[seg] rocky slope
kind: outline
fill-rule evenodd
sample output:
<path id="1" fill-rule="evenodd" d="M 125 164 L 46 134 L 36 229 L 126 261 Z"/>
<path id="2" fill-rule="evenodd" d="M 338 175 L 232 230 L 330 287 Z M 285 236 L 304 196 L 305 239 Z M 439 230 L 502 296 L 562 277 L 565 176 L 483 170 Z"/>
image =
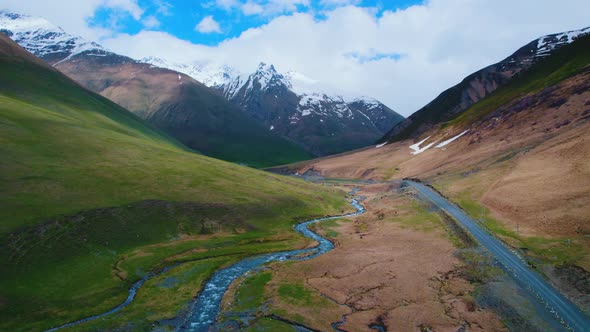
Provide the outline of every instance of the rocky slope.
<path id="1" fill-rule="evenodd" d="M 500 87 L 505 85 L 521 72 L 529 68 L 534 64 L 550 55 L 563 46 L 572 43 L 576 37 L 590 34 L 590 27 L 579 30 L 566 32 L 544 36 L 527 44 L 502 61 L 482 69 L 470 75 L 458 84 L 441 93 L 438 97 L 403 121 L 397 124 L 382 137 L 379 142 L 390 142 L 411 137 L 416 137 L 429 130 L 435 125 L 451 120 L 477 102 L 490 94 Z"/>
<path id="2" fill-rule="evenodd" d="M 245 79 L 239 78 L 230 84 L 223 87 L 224 95 L 227 99 L 240 106 L 252 115 L 281 135 L 303 144 L 309 150 L 319 155 L 328 155 L 363 147 L 371 144 L 389 128 L 402 120 L 402 117 L 375 99 L 369 98 L 359 98 L 347 100 L 339 96 L 331 96 L 323 93 L 305 94 L 299 94 L 295 93 L 289 79 L 275 70 L 274 66 L 261 63 L 256 72 L 250 75 Z"/>
<path id="3" fill-rule="evenodd" d="M 153 65 L 180 71 L 220 91 L 227 100 L 240 107 L 275 133 L 298 143 L 316 155 L 327 155 L 355 149 L 371 144 L 393 126 L 403 120 L 403 117 L 375 99 L 367 97 L 357 98 L 347 98 L 320 93 L 302 93 L 294 86 L 292 78 L 296 73 L 283 74 L 278 72 L 273 65 L 261 63 L 255 72 L 249 75 L 240 74 L 237 70 L 229 66 L 215 66 L 197 63 L 192 65 L 178 64 L 154 57 L 141 60 Z"/>
<path id="4" fill-rule="evenodd" d="M 99 93 L 147 120 L 191 148 L 217 158 L 259 167 L 286 163 L 310 158 L 312 155 L 293 143 L 275 134 L 237 107 L 226 100 L 215 91 L 186 75 L 172 70 L 156 67 L 109 51 L 99 45 L 71 35 L 44 19 L 8 13 L 0 11 L 0 29 L 23 47 L 92 91 Z"/>

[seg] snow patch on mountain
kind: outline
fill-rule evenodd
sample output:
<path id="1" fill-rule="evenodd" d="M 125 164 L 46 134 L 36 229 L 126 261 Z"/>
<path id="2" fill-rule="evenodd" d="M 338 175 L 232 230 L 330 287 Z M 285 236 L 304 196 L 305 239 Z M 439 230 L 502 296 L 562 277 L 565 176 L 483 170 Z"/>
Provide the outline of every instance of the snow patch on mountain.
<path id="1" fill-rule="evenodd" d="M 303 94 L 299 96 L 300 100 L 297 108 L 298 112 L 304 116 L 312 114 L 315 114 L 319 116 L 326 116 L 335 115 L 340 118 L 354 118 L 354 114 L 350 106 L 351 102 L 347 102 L 342 96 L 331 96 L 321 93 L 314 93 L 312 94 Z M 367 115 L 359 111 L 359 113 L 371 121 Z M 353 102 L 359 102 L 357 99 Z"/>
<path id="2" fill-rule="evenodd" d="M 212 87 L 225 85 L 229 83 L 241 73 L 234 68 L 227 65 L 220 65 L 200 62 L 196 62 L 189 64 L 176 63 L 162 58 L 154 57 L 146 57 L 139 60 L 140 62 L 150 64 L 157 67 L 164 68 L 183 73 L 191 77 L 207 86 Z"/>
<path id="3" fill-rule="evenodd" d="M 105 56 L 109 51 L 97 43 L 88 41 L 80 37 L 68 34 L 59 27 L 42 18 L 25 15 L 16 14 L 5 11 L 0 11 L 0 31 L 5 33 L 16 42 L 28 51 L 41 58 L 53 55 L 63 57 L 55 61 L 63 61 L 83 52 L 94 51 L 88 55 L 101 56 Z"/>
<path id="4" fill-rule="evenodd" d="M 459 138 L 468 132 L 470 130 L 466 130 L 461 133 L 449 139 L 444 141 L 437 145 L 436 144 L 436 148 L 441 148 L 451 143 Z"/>
<path id="5" fill-rule="evenodd" d="M 583 29 L 564 32 L 563 33 L 548 35 L 542 37 L 537 40 L 537 48 L 535 56 L 538 57 L 544 57 L 550 55 L 552 51 L 564 45 L 572 43 L 575 39 L 581 36 L 585 35 L 590 34 L 590 27 L 588 27 Z"/>
<path id="6" fill-rule="evenodd" d="M 414 151 L 411 152 L 412 155 L 416 155 L 421 153 L 425 151 L 430 148 L 430 147 L 436 143 L 436 141 L 428 144 L 426 146 L 422 147 L 420 146 L 424 143 L 430 138 L 430 136 L 415 144 L 409 146 L 410 149 Z"/>

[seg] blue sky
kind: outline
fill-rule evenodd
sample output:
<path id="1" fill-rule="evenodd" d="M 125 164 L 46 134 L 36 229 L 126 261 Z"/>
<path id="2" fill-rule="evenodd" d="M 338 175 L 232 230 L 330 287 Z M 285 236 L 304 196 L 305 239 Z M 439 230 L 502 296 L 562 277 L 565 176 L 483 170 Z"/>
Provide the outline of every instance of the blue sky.
<path id="1" fill-rule="evenodd" d="M 88 17 L 89 26 L 108 29 L 121 33 L 136 34 L 144 30 L 152 30 L 163 31 L 179 38 L 197 44 L 210 45 L 216 45 L 224 40 L 237 37 L 246 30 L 264 25 L 279 16 L 291 14 L 295 12 L 312 14 L 319 21 L 325 19 L 325 13 L 338 7 L 354 4 L 358 7 L 370 8 L 378 16 L 385 11 L 394 11 L 422 3 L 422 0 L 399 0 L 395 1 L 379 0 L 267 0 L 218 0 L 204 1 L 184 0 L 174 1 L 152 0 L 139 0 L 137 3 L 142 10 L 142 19 L 138 20 L 131 13 L 120 8 L 103 6 L 98 8 L 92 17 Z M 215 22 L 213 31 L 197 31 L 196 26 L 204 20 Z"/>

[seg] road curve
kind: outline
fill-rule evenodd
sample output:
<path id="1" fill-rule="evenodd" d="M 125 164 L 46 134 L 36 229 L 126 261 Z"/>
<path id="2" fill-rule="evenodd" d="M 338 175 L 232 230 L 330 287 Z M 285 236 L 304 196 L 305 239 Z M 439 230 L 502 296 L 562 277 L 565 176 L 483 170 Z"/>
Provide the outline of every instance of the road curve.
<path id="1" fill-rule="evenodd" d="M 496 238 L 485 231 L 481 226 L 462 210 L 431 188 L 420 183 L 404 179 L 403 183 L 416 189 L 421 197 L 431 202 L 457 220 L 482 246 L 488 250 L 509 274 L 518 282 L 524 285 L 538 299 L 543 303 L 548 312 L 556 316 L 561 323 L 568 329 L 575 331 L 590 331 L 590 319 L 574 304 L 548 283 L 536 272 L 528 267 L 528 266 L 522 259 Z"/>

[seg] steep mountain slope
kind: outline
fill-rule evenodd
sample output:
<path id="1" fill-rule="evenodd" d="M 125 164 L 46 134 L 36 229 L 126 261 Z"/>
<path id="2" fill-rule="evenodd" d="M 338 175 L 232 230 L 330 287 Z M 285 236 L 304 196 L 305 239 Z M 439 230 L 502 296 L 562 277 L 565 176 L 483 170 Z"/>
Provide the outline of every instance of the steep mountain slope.
<path id="1" fill-rule="evenodd" d="M 565 45 L 569 44 L 577 37 L 590 34 L 590 27 L 584 29 L 544 36 L 525 45 L 503 61 L 487 67 L 468 76 L 460 83 L 441 93 L 438 97 L 403 121 L 396 125 L 384 136 L 377 143 L 388 142 L 419 136 L 436 125 L 453 119 L 475 103 L 484 98 L 500 87 L 505 85 L 520 73 Z"/>
<path id="2" fill-rule="evenodd" d="M 210 156 L 257 167 L 280 164 L 296 160 L 308 159 L 313 156 L 296 145 L 276 135 L 210 89 L 186 75 L 166 69 L 155 67 L 116 55 L 101 57 L 82 55 L 73 56 L 70 60 L 60 62 L 55 67 L 80 83 L 125 107 L 176 138 L 188 146 Z"/>
<path id="3" fill-rule="evenodd" d="M 218 267 L 255 253 L 306 245 L 293 232 L 292 223 L 308 216 L 336 213 L 347 204 L 338 193 L 292 179 L 277 176 L 192 153 L 166 135 L 111 101 L 86 89 L 31 55 L 5 36 L 0 36 L 0 190 L 0 331 L 39 331 L 112 308 L 123 301 L 131 284 L 150 272 L 177 261 L 189 262 L 180 269 L 168 273 L 183 273 L 171 297 L 141 292 L 138 304 L 127 308 L 125 314 L 104 322 L 102 330 L 125 329 L 146 330 L 157 320 L 172 317 L 198 293 L 202 281 L 208 278 Z"/>
<path id="4" fill-rule="evenodd" d="M 432 126 L 416 139 L 398 141 L 331 158 L 326 158 L 293 166 L 292 170 L 304 173 L 338 177 L 356 177 L 393 180 L 408 177 L 417 177 L 428 181 L 459 204 L 515 249 L 526 248 L 521 253 L 542 271 L 583 307 L 590 309 L 586 288 L 565 282 L 556 277 L 579 266 L 590 272 L 590 243 L 586 240 L 590 233 L 587 217 L 590 213 L 588 202 L 590 195 L 590 168 L 587 161 L 590 154 L 590 36 L 583 36 L 536 62 L 526 71 L 469 108 L 454 120 L 443 125 Z M 572 280 L 585 280 L 589 272 L 582 271 Z"/>
<path id="5" fill-rule="evenodd" d="M 258 167 L 281 164 L 298 160 L 308 159 L 312 156 L 297 145 L 278 136 L 207 87 L 187 76 L 173 71 L 155 67 L 108 51 L 98 45 L 70 35 L 43 19 L 0 12 L 0 29 L 30 51 L 86 87 L 107 97 L 155 125 L 191 148 L 214 157 Z"/>
<path id="6" fill-rule="evenodd" d="M 240 78 L 223 87 L 224 91 L 224 96 L 270 127 L 277 133 L 300 143 L 315 154 L 322 155 L 333 154 L 358 148 L 371 144 L 389 128 L 404 118 L 374 99 L 362 98 L 346 101 L 341 97 L 329 96 L 325 94 L 297 94 L 293 91 L 289 80 L 275 70 L 274 66 L 262 63 L 256 72 L 244 79 Z"/>
<path id="7" fill-rule="evenodd" d="M 204 64 L 189 65 L 177 64 L 159 58 L 148 58 L 141 60 L 152 65 L 181 71 L 208 85 L 221 91 L 224 97 L 243 109 L 277 134 L 298 143 L 316 155 L 328 155 L 363 147 L 374 142 L 394 125 L 404 118 L 375 99 L 366 97 L 347 100 L 339 96 L 332 96 L 321 93 L 301 93 L 293 85 L 291 75 L 278 73 L 273 65 L 261 63 L 256 71 L 249 75 L 240 75 L 237 71 L 228 66 L 217 67 Z"/>

